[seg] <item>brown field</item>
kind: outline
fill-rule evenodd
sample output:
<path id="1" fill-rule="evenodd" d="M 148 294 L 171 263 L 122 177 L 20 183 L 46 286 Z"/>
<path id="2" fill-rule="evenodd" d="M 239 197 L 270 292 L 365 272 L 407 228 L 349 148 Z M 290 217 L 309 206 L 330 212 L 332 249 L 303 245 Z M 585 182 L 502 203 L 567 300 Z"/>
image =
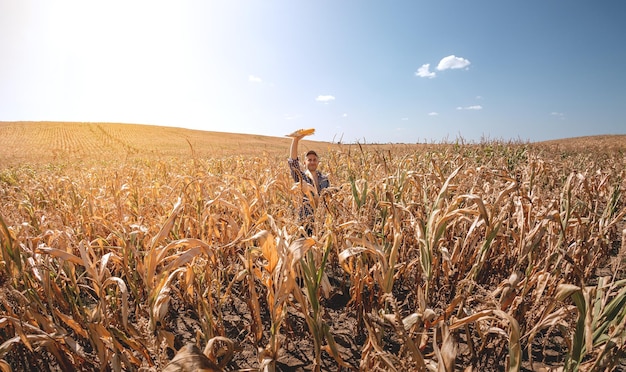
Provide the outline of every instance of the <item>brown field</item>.
<path id="1" fill-rule="evenodd" d="M 286 161 L 290 139 L 139 125 L 91 123 L 0 123 L 0 370 L 175 371 L 204 369 L 218 371 L 276 371 L 351 370 L 378 371 L 623 370 L 626 366 L 626 180 L 626 135 L 575 138 L 539 143 L 500 142 L 423 144 L 337 144 L 304 140 L 300 152 L 316 148 L 333 187 L 322 194 L 315 211 L 314 236 L 302 239 L 297 214 L 303 189 L 289 177 Z"/>
<path id="2" fill-rule="evenodd" d="M 195 155 L 201 157 L 219 157 L 231 155 L 245 155 L 262 154 L 266 152 L 275 153 L 282 146 L 288 146 L 288 139 L 263 136 L 210 132 L 176 128 L 144 125 L 97 123 L 18 122 L 0 122 L 0 158 L 4 165 L 8 165 L 24 163 L 75 162 L 97 160 L 122 160 L 146 157 L 157 159 L 165 159 L 171 157 L 191 157 Z"/>

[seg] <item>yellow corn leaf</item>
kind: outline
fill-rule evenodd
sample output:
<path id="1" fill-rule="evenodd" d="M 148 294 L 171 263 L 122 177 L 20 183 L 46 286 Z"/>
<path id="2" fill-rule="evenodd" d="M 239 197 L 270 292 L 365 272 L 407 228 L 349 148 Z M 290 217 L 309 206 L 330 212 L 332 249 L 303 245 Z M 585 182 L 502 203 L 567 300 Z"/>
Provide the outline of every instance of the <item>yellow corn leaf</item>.
<path id="1" fill-rule="evenodd" d="M 559 284 L 557 288 L 557 292 L 556 296 L 555 296 L 558 301 L 563 301 L 571 295 L 576 292 L 581 290 L 581 288 L 575 285 L 567 283 L 563 283 L 565 284 Z"/>
<path id="2" fill-rule="evenodd" d="M 37 312 L 36 311 L 26 310 L 27 312 L 23 318 L 31 318 L 30 324 L 39 324 L 40 328 L 39 329 L 44 331 L 44 332 L 52 334 L 57 330 L 56 324 L 53 322 L 52 318 L 49 314 Z"/>
<path id="3" fill-rule="evenodd" d="M 351 274 L 351 270 L 347 264 L 346 260 L 352 257 L 360 254 L 364 252 L 371 253 L 385 265 L 387 264 L 383 253 L 379 250 L 373 247 L 348 247 L 338 254 L 338 259 L 339 257 L 339 262 L 342 267 L 347 273 Z"/>
<path id="4" fill-rule="evenodd" d="M 280 262 L 279 257 L 275 243 L 273 239 L 266 239 L 262 245 L 262 253 L 264 257 L 267 261 L 267 265 L 265 265 L 265 269 L 270 273 L 274 273 Z"/>
<path id="5" fill-rule="evenodd" d="M 151 245 L 151 250 L 153 250 L 169 233 L 173 227 L 174 221 L 177 216 L 183 208 L 182 200 L 179 196 L 177 203 L 174 206 L 172 211 L 168 217 L 157 235 L 152 238 Z"/>
<path id="6" fill-rule="evenodd" d="M 159 340 L 163 339 L 167 342 L 166 343 L 170 348 L 175 349 L 175 335 L 171 332 L 163 330 L 159 330 L 158 332 L 158 336 Z"/>
<path id="7" fill-rule="evenodd" d="M 301 238 L 294 241 L 289 245 L 288 249 L 289 261 L 292 266 L 294 263 L 299 261 L 314 244 L 315 246 L 315 240 L 309 237 L 310 238 Z"/>
<path id="8" fill-rule="evenodd" d="M 367 248 L 361 247 L 351 247 L 344 249 L 338 256 L 339 262 L 345 272 L 349 274 L 352 274 L 352 270 L 348 264 L 347 264 L 346 260 L 351 257 L 359 254 L 368 250 Z"/>
<path id="9" fill-rule="evenodd" d="M 184 277 L 185 286 L 186 290 L 185 291 L 187 295 L 191 298 L 193 298 L 194 290 L 194 286 L 193 284 L 195 280 L 195 273 L 193 269 L 189 269 L 185 271 L 185 279 Z"/>
<path id="10" fill-rule="evenodd" d="M 154 330 L 156 328 L 156 324 L 163 320 L 169 309 L 170 295 L 171 287 L 170 289 L 171 282 L 180 271 L 184 270 L 184 268 L 178 268 L 168 276 L 162 278 L 160 283 L 155 289 L 156 295 L 151 295 L 151 298 L 154 298 L 154 303 L 151 310 L 151 324 Z"/>
<path id="11" fill-rule="evenodd" d="M 109 260 L 113 256 L 113 252 L 109 252 L 102 256 L 102 257 L 100 261 L 100 266 L 98 274 L 99 275 L 99 279 L 101 282 L 104 278 L 106 270 Z"/>
<path id="12" fill-rule="evenodd" d="M 246 301 L 250 310 L 252 314 L 251 315 L 253 320 L 251 324 L 252 331 L 255 337 L 255 341 L 260 341 L 263 335 L 263 326 L 261 317 L 260 312 L 260 308 L 259 297 L 255 287 L 254 277 L 251 275 L 247 275 L 247 282 L 250 293 L 250 296 L 246 298 Z M 251 262 L 248 262 L 248 267 L 252 266 Z"/>
<path id="13" fill-rule="evenodd" d="M 94 281 L 96 291 L 100 291 L 98 277 L 95 264 L 92 261 L 87 250 L 89 248 L 84 245 L 83 241 L 81 241 L 78 246 L 81 257 L 83 261 L 83 265 L 86 269 L 89 275 Z"/>
<path id="14" fill-rule="evenodd" d="M 164 272 L 168 272 L 172 270 L 180 268 L 190 262 L 196 257 L 201 254 L 205 251 L 202 247 L 195 247 L 189 249 L 182 253 L 176 256 L 175 260 L 166 267 Z"/>
<path id="15" fill-rule="evenodd" d="M 480 215 L 489 227 L 490 221 L 489 214 L 488 214 L 483 201 L 481 197 L 477 195 L 469 194 L 461 196 L 465 198 L 466 198 L 476 203 L 480 213 Z"/>
<path id="16" fill-rule="evenodd" d="M 333 288 L 326 272 L 323 272 L 322 275 L 321 282 L 320 282 L 322 293 L 323 294 L 325 298 L 329 298 L 331 291 L 332 293 Z"/>
<path id="17" fill-rule="evenodd" d="M 0 371 L 5 372 L 11 372 L 13 371 L 9 364 L 5 361 L 4 360 L 0 360 Z"/>
<path id="18" fill-rule="evenodd" d="M 312 135 L 315 133 L 315 129 L 314 128 L 311 128 L 307 129 L 299 129 L 291 133 L 286 135 L 288 137 L 299 138 L 303 138 L 301 137 Z"/>
<path id="19" fill-rule="evenodd" d="M 279 257 L 276 244 L 274 238 L 273 234 L 266 230 L 262 230 L 249 239 L 243 241 L 257 240 L 259 245 L 261 248 L 261 252 L 267 263 L 264 268 L 270 273 L 273 273 L 279 261 Z"/>
<path id="20" fill-rule="evenodd" d="M 46 247 L 38 247 L 37 250 L 38 253 L 42 253 L 68 261 L 82 266 L 84 265 L 83 260 L 76 256 L 66 251 L 54 248 Z"/>
<path id="21" fill-rule="evenodd" d="M 104 281 L 102 288 L 102 292 L 108 285 L 113 284 L 117 285 L 119 289 L 122 294 L 122 319 L 125 329 L 128 325 L 128 316 L 129 312 L 128 303 L 128 290 L 125 282 L 121 278 L 117 277 L 109 277 Z M 99 293 L 102 300 L 104 297 L 104 293 Z"/>
<path id="22" fill-rule="evenodd" d="M 499 206 L 503 199 L 507 196 L 513 191 L 518 189 L 518 184 L 515 180 L 511 180 L 511 181 L 508 185 L 504 190 L 500 192 L 494 204 L 495 207 Z"/>
<path id="23" fill-rule="evenodd" d="M 490 317 L 493 317 L 494 310 L 484 310 L 479 312 L 458 320 L 452 321 L 450 325 L 450 331 L 461 327 L 467 324 L 475 322 L 475 321 Z"/>
<path id="24" fill-rule="evenodd" d="M 208 255 L 212 253 L 211 246 L 198 239 L 188 238 L 186 239 L 181 239 L 170 243 L 164 247 L 155 249 L 148 253 L 146 259 L 148 263 L 146 279 L 148 283 L 152 283 L 155 276 L 157 268 L 167 257 L 168 252 L 174 248 L 187 247 L 200 247 L 181 258 L 179 257 L 172 263 L 168 266 L 167 270 L 175 269 L 188 262 L 199 253 L 204 252 Z"/>
<path id="25" fill-rule="evenodd" d="M 88 332 L 90 336 L 97 336 L 108 348 L 113 346 L 111 342 L 112 341 L 112 337 L 110 333 L 104 325 L 100 323 L 89 323 L 88 326 L 89 329 Z"/>

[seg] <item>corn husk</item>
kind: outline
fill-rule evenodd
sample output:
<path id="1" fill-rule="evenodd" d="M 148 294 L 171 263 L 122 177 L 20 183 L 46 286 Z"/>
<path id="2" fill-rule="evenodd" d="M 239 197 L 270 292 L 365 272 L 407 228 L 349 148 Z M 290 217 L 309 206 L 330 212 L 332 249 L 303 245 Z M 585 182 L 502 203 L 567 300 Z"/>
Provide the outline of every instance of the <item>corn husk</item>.
<path id="1" fill-rule="evenodd" d="M 308 129 L 299 129 L 291 133 L 286 135 L 287 137 L 300 138 L 307 136 L 312 135 L 315 133 L 315 129 L 314 128 L 310 128 Z"/>

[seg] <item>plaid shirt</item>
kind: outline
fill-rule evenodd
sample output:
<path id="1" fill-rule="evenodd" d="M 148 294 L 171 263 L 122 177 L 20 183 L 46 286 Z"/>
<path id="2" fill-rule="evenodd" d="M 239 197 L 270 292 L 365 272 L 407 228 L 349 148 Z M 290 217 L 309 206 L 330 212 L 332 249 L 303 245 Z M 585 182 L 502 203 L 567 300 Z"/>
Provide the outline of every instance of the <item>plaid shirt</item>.
<path id="1" fill-rule="evenodd" d="M 299 182 L 303 180 L 309 184 L 314 185 L 313 181 L 302 169 L 298 158 L 294 159 L 289 158 L 288 163 L 291 174 L 295 182 Z M 330 187 L 328 176 L 322 174 L 320 171 L 316 170 L 317 182 L 318 187 L 317 189 L 318 195 L 322 189 Z"/>
<path id="2" fill-rule="evenodd" d="M 299 216 L 301 223 L 303 223 L 308 235 L 311 236 L 313 231 L 312 225 L 313 221 L 314 209 L 306 193 L 303 197 L 303 202 L 299 210 Z M 288 163 L 291 174 L 295 182 L 303 181 L 310 185 L 315 185 L 312 179 L 303 171 L 298 158 L 293 159 L 289 158 Z M 330 184 L 327 176 L 316 170 L 315 175 L 317 178 L 317 194 L 319 195 L 322 189 L 328 188 Z"/>

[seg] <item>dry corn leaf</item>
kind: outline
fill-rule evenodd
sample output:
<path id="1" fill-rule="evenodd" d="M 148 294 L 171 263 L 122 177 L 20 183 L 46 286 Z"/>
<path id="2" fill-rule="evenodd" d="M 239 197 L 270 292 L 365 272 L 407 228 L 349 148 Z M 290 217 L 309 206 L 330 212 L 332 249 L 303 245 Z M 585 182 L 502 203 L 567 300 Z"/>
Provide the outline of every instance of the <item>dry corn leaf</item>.
<path id="1" fill-rule="evenodd" d="M 57 309 L 53 309 L 55 314 L 59 318 L 68 326 L 75 332 L 80 336 L 84 338 L 88 338 L 88 334 L 86 330 L 82 328 L 81 324 L 73 319 L 73 318 L 69 316 L 64 314 Z"/>
<path id="2" fill-rule="evenodd" d="M 83 261 L 83 265 L 86 269 L 89 275 L 96 282 L 93 284 L 97 284 L 99 286 L 98 276 L 95 263 L 93 263 L 91 258 L 89 254 L 90 246 L 85 246 L 84 241 L 80 241 L 78 246 L 81 257 Z M 97 292 L 100 288 L 96 287 Z"/>
<path id="3" fill-rule="evenodd" d="M 9 364 L 5 361 L 4 360 L 0 360 L 0 371 L 5 372 L 11 372 L 13 371 Z"/>
<path id="4" fill-rule="evenodd" d="M 172 211 L 161 228 L 158 234 L 152 238 L 150 246 L 152 250 L 169 234 L 174 224 L 175 219 L 182 210 L 184 205 L 182 203 L 182 199 L 179 197 L 177 201 L 173 207 Z"/>
<path id="5" fill-rule="evenodd" d="M 307 129 L 299 129 L 291 133 L 286 135 L 288 137 L 297 138 L 301 138 L 305 136 L 313 135 L 315 133 L 315 129 L 314 128 L 311 128 Z"/>
<path id="6" fill-rule="evenodd" d="M 449 329 L 452 330 L 459 328 L 467 324 L 482 320 L 493 318 L 498 318 L 507 321 L 509 325 L 509 360 L 508 371 L 519 371 L 521 360 L 520 331 L 518 322 L 511 316 L 505 312 L 500 310 L 484 310 L 461 319 L 451 322 Z"/>
<path id="7" fill-rule="evenodd" d="M 133 337 L 129 337 L 123 332 L 114 327 L 110 327 L 111 330 L 115 337 L 124 343 L 130 348 L 135 351 L 141 354 L 148 362 L 152 366 L 154 366 L 154 363 L 151 357 L 148 349 L 144 346 L 140 340 L 137 340 Z"/>
<path id="8" fill-rule="evenodd" d="M 299 261 L 314 244 L 315 246 L 315 240 L 311 238 L 302 238 L 294 241 L 290 244 L 288 248 L 288 252 L 291 264 Z"/>
<path id="9" fill-rule="evenodd" d="M 72 263 L 80 265 L 84 265 L 83 260 L 76 256 L 68 252 L 59 249 L 47 247 L 38 247 L 36 252 L 47 254 L 54 257 L 60 258 L 66 261 L 72 262 Z"/>
<path id="10" fill-rule="evenodd" d="M 102 257 L 100 261 L 100 268 L 98 272 L 100 282 L 101 281 L 102 281 L 107 273 L 110 277 L 110 272 L 109 274 L 107 270 L 107 266 L 109 261 L 113 255 L 113 252 L 109 252 L 102 256 Z M 121 261 L 118 257 L 118 262 Z"/>
<path id="11" fill-rule="evenodd" d="M 151 298 L 155 298 L 153 304 L 151 311 L 151 324 L 154 330 L 158 322 L 161 322 L 167 313 L 169 309 L 171 286 L 172 281 L 180 271 L 184 271 L 184 268 L 178 268 L 166 277 L 164 276 L 155 289 L 154 294 L 151 294 Z"/>
<path id="12" fill-rule="evenodd" d="M 449 329 L 444 321 L 440 325 L 442 341 L 442 345 L 440 349 L 437 340 L 437 332 L 434 332 L 433 346 L 439 362 L 438 367 L 438 371 L 443 372 L 455 372 L 455 363 L 458 350 L 458 345 Z"/>
<path id="13" fill-rule="evenodd" d="M 63 341 L 68 348 L 80 358 L 77 362 L 80 363 L 80 359 L 84 360 L 86 357 L 84 350 L 81 344 L 71 337 L 67 336 L 63 336 Z"/>
<path id="14" fill-rule="evenodd" d="M 167 346 L 171 348 L 171 349 L 175 349 L 175 339 L 176 337 L 174 333 L 167 331 L 161 329 L 161 330 L 158 331 L 158 339 L 160 340 L 164 340 Z"/>
<path id="15" fill-rule="evenodd" d="M 87 323 L 88 333 L 89 337 L 92 342 L 100 360 L 108 360 L 112 346 L 111 340 L 111 336 L 109 332 L 102 324 L 98 323 Z"/>
<path id="16" fill-rule="evenodd" d="M 213 372 L 221 372 L 222 369 L 201 352 L 195 344 L 190 343 L 184 346 L 180 349 L 172 360 L 163 370 L 163 372 L 194 372 L 198 371 Z"/>
<path id="17" fill-rule="evenodd" d="M 127 328 L 128 326 L 128 313 L 129 315 L 128 299 L 129 293 L 125 282 L 121 278 L 117 277 L 108 277 L 104 282 L 102 286 L 102 292 L 104 292 L 104 288 L 111 284 L 116 285 L 119 289 L 122 294 L 122 308 L 121 306 L 122 314 L 122 319 L 124 327 Z M 104 297 L 104 293 L 100 293 L 101 300 Z"/>
<path id="18" fill-rule="evenodd" d="M 112 335 L 112 341 L 116 351 L 113 357 L 114 358 L 117 356 L 119 360 L 120 369 L 113 369 L 116 370 L 121 370 L 121 362 L 128 366 L 137 366 L 141 365 L 141 360 L 136 357 L 134 353 L 124 352 L 122 351 L 127 351 L 126 346 L 128 344 L 123 344 L 118 337 L 118 335 L 123 335 L 122 339 L 127 340 L 123 333 L 117 330 L 113 327 L 110 328 Z"/>
<path id="19" fill-rule="evenodd" d="M 182 267 L 190 262 L 195 258 L 203 253 L 208 251 L 202 247 L 193 247 L 180 254 L 175 256 L 175 260 L 172 262 L 165 268 L 164 272 L 168 272 L 174 269 L 177 269 Z"/>
<path id="20" fill-rule="evenodd" d="M 210 339 L 207 344 L 204 350 L 203 349 L 203 354 L 209 358 L 213 362 L 217 363 L 220 368 L 224 368 L 233 358 L 236 347 L 234 341 L 226 337 L 217 336 Z M 223 358 L 220 363 L 219 358 Z"/>
<path id="21" fill-rule="evenodd" d="M 16 336 L 10 339 L 9 339 L 0 345 L 0 359 L 3 359 L 6 354 L 11 350 L 14 344 L 23 343 L 24 339 L 19 336 Z M 24 336 L 28 341 L 30 346 L 31 342 L 36 344 L 45 343 L 49 342 L 54 341 L 49 334 L 30 334 Z"/>
<path id="22" fill-rule="evenodd" d="M 167 259 L 173 257 L 168 257 L 167 254 L 171 249 L 182 247 L 196 246 L 196 249 L 190 252 L 175 257 L 173 262 L 167 267 L 166 271 L 168 271 L 179 267 L 188 262 L 198 254 L 203 252 L 208 255 L 212 255 L 211 246 L 200 240 L 192 238 L 188 238 L 171 242 L 164 247 L 157 248 L 149 252 L 146 257 L 148 264 L 146 277 L 149 284 L 152 283 L 157 271 L 157 267 Z"/>

